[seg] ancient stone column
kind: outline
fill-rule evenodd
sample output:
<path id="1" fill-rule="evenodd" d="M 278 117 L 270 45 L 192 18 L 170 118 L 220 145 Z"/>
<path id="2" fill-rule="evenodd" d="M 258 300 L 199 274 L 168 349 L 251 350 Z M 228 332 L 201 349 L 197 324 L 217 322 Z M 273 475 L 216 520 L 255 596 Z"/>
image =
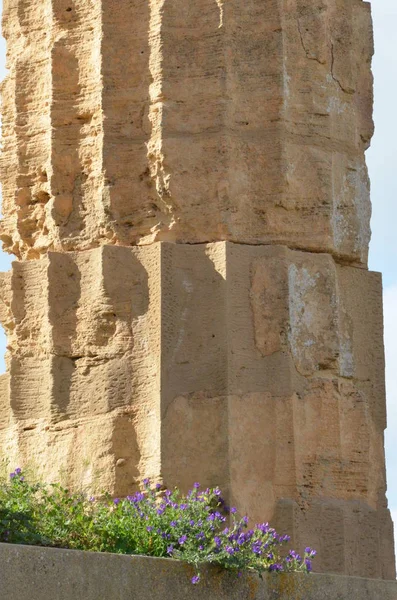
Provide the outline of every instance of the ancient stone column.
<path id="1" fill-rule="evenodd" d="M 1 275 L 1 319 L 7 333 L 7 374 L 1 379 L 0 450 L 14 464 L 28 463 L 49 480 L 62 478 L 68 485 L 120 495 L 131 493 L 145 477 L 187 489 L 194 481 L 223 487 L 230 501 L 257 521 L 271 520 L 281 531 L 292 533 L 294 546 L 313 545 L 319 550 L 318 570 L 372 577 L 394 578 L 393 526 L 387 506 L 384 455 L 385 403 L 381 276 L 367 270 L 370 212 L 369 185 L 364 155 L 372 135 L 372 32 L 369 2 L 354 0 L 4 0 L 3 31 L 8 43 L 8 75 L 3 84 L 3 217 L 1 237 L 5 249 L 17 257 L 11 272 Z"/>

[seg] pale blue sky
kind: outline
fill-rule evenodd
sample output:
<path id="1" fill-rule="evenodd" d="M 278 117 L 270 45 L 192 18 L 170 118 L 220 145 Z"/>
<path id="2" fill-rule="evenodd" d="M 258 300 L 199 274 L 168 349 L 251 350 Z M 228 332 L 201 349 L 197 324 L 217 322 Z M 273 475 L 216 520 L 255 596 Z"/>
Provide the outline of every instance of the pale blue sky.
<path id="1" fill-rule="evenodd" d="M 370 256 L 370 269 L 383 272 L 384 282 L 385 332 L 387 368 L 388 412 L 388 429 L 386 433 L 386 443 L 388 470 L 388 492 L 389 504 L 397 524 L 397 204 L 397 162 L 396 158 L 397 132 L 397 117 L 396 113 L 397 91 L 397 0 L 374 0 L 372 4 L 374 23 L 376 52 L 373 65 L 375 80 L 375 120 L 376 130 L 371 149 L 367 153 L 368 164 L 372 183 L 372 198 L 373 208 L 372 227 L 373 231 Z M 4 41 L 0 37 L 0 78 L 4 78 L 5 48 Z M 10 258 L 0 251 L 0 271 L 9 270 Z M 5 348 L 4 333 L 0 330 L 0 373 L 4 370 L 2 358 Z"/>

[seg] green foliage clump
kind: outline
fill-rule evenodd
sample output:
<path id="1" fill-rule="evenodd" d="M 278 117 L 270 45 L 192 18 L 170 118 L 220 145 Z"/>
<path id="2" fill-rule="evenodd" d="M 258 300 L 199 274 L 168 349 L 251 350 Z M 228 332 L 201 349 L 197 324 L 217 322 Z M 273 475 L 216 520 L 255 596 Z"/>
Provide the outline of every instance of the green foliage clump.
<path id="1" fill-rule="evenodd" d="M 98 500 L 74 493 L 57 484 L 29 483 L 20 469 L 16 469 L 10 476 L 9 480 L 0 484 L 0 542 L 35 545 L 91 551 L 176 558 L 195 566 L 196 574 L 192 579 L 192 583 L 198 583 L 200 579 L 199 567 L 205 563 L 211 563 L 239 574 L 245 570 L 255 571 L 260 574 L 267 571 L 284 572 L 311 572 L 311 562 L 316 553 L 310 547 L 306 548 L 303 558 L 291 549 L 288 553 L 283 549 L 290 540 L 288 535 L 280 536 L 266 523 L 258 524 L 249 529 L 247 517 L 238 518 L 236 509 L 226 507 L 220 488 L 202 490 L 197 482 L 185 496 L 178 489 L 165 491 L 159 483 L 153 487 L 148 479 L 144 481 L 145 490 L 123 499 L 113 499 L 108 495 Z"/>

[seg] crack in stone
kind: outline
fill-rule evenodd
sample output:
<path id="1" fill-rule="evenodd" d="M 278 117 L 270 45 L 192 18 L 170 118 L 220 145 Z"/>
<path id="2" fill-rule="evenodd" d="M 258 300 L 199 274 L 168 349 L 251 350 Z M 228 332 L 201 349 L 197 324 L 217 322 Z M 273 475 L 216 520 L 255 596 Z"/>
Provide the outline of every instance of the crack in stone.
<path id="1" fill-rule="evenodd" d="M 331 43 L 331 67 L 330 71 L 332 79 L 335 81 L 342 92 L 351 95 L 354 93 L 354 90 L 347 89 L 343 86 L 341 82 L 336 76 L 334 72 L 334 65 L 335 61 L 334 52 L 334 46 L 332 42 Z"/>
<path id="2" fill-rule="evenodd" d="M 308 60 L 313 60 L 320 64 L 323 64 L 317 57 L 309 55 L 309 50 L 307 50 L 306 46 L 305 46 L 303 34 L 301 28 L 299 17 L 297 19 L 297 26 L 301 43 L 303 49 Z"/>

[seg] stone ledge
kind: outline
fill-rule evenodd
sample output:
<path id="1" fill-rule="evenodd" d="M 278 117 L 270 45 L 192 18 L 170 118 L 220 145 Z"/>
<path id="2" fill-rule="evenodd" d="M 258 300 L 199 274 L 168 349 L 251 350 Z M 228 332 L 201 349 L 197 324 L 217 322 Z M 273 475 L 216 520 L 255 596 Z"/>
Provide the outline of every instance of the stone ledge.
<path id="1" fill-rule="evenodd" d="M 180 562 L 167 559 L 94 553 L 5 544 L 0 544 L 0 596 L 2 600 L 185 600 L 381 600 L 397 600 L 397 582 L 332 575 L 266 575 L 262 581 L 255 575 L 248 575 L 238 580 L 229 574 L 213 568 L 204 568 L 201 585 L 194 586 L 189 582 L 194 570 Z"/>

